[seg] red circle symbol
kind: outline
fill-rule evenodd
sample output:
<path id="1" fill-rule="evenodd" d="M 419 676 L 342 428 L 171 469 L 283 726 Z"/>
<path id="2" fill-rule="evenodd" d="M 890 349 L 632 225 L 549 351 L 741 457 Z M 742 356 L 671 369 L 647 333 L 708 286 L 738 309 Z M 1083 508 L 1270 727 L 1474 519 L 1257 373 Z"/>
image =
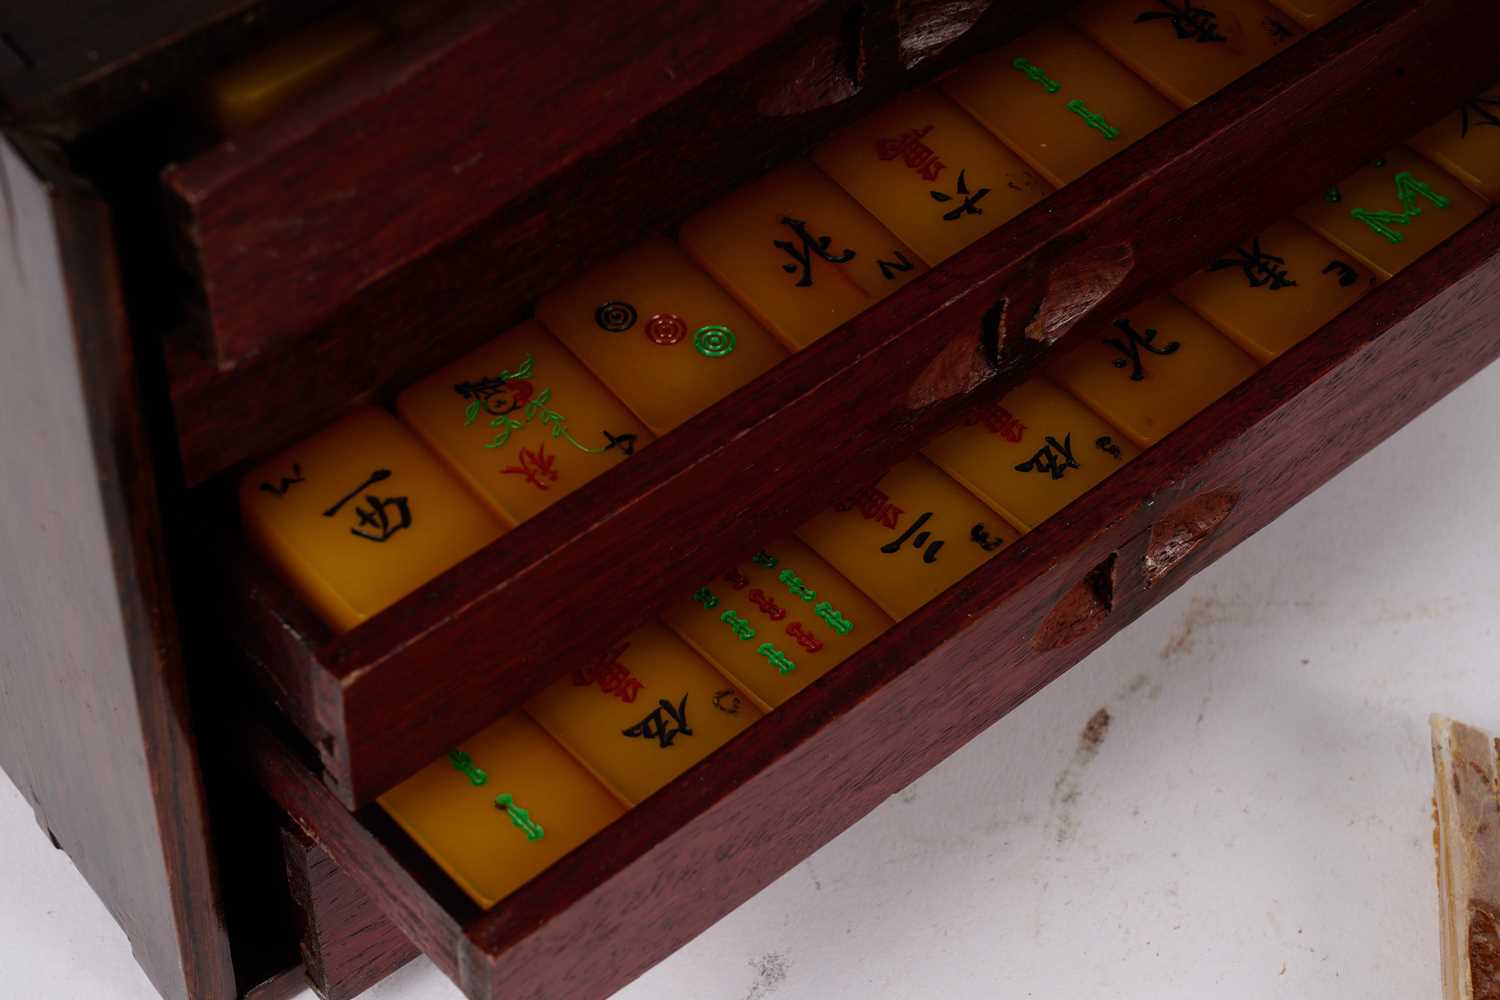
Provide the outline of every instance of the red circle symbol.
<path id="1" fill-rule="evenodd" d="M 659 313 L 653 315 L 645 326 L 645 334 L 650 341 L 658 345 L 669 346 L 679 343 L 687 336 L 687 325 L 680 316 L 670 313 Z"/>

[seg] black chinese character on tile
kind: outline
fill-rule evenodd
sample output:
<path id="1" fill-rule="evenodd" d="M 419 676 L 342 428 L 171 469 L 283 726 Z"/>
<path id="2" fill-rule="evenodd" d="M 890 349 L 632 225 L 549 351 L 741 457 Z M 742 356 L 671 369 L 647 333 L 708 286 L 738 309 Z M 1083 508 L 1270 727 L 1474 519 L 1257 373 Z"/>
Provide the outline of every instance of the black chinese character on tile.
<path id="1" fill-rule="evenodd" d="M 774 239 L 773 244 L 791 256 L 796 263 L 782 264 L 783 270 L 789 274 L 801 273 L 796 287 L 807 287 L 813 285 L 812 262 L 814 256 L 833 264 L 845 264 L 857 257 L 854 250 L 846 248 L 838 255 L 831 254 L 828 249 L 832 238 L 828 235 L 815 238 L 807 231 L 807 221 L 784 216 L 780 221 L 796 235 L 798 242 Z"/>
<path id="2" fill-rule="evenodd" d="M 1232 268 L 1240 268 L 1251 287 L 1265 287 L 1271 291 L 1297 286 L 1297 282 L 1288 276 L 1284 258 L 1263 251 L 1258 236 L 1251 240 L 1250 249 L 1236 245 L 1232 255 L 1215 260 L 1207 269 L 1211 272 Z"/>
<path id="3" fill-rule="evenodd" d="M 951 195 L 941 191 L 933 190 L 929 192 L 933 200 L 941 203 L 952 202 L 957 196 L 963 199 L 960 204 L 943 215 L 945 221 L 955 221 L 966 214 L 980 215 L 984 210 L 977 205 L 991 190 L 986 187 L 979 188 L 971 193 L 968 187 L 964 170 L 960 170 L 956 184 L 956 193 Z"/>
<path id="4" fill-rule="evenodd" d="M 1217 13 L 1209 9 L 1195 6 L 1191 0 L 1183 0 L 1179 3 L 1168 0 L 1157 0 L 1166 11 L 1153 10 L 1140 13 L 1133 21 L 1137 24 L 1160 20 L 1167 21 L 1181 40 L 1191 39 L 1199 43 L 1226 43 L 1228 38 L 1218 33 Z"/>
<path id="5" fill-rule="evenodd" d="M 1067 470 L 1080 468 L 1072 453 L 1071 446 L 1071 435 L 1069 432 L 1061 442 L 1051 435 L 1046 437 L 1044 445 L 1029 459 L 1015 466 L 1017 472 L 1037 472 L 1048 474 L 1054 481 L 1063 478 Z"/>
<path id="6" fill-rule="evenodd" d="M 881 547 L 880 552 L 887 554 L 897 554 L 910 538 L 914 548 L 923 550 L 923 561 L 930 564 L 936 561 L 940 550 L 945 543 L 941 540 L 931 540 L 932 532 L 921 529 L 931 517 L 933 512 L 927 511 L 913 521 L 902 535 Z"/>
<path id="7" fill-rule="evenodd" d="M 278 498 L 283 498 L 293 485 L 306 482 L 299 464 L 294 463 L 292 467 L 292 475 L 280 477 L 279 484 L 275 485 L 268 482 L 259 483 L 259 490 L 269 493 Z"/>
<path id="8" fill-rule="evenodd" d="M 1136 332 L 1129 318 L 1120 318 L 1113 324 L 1126 335 L 1124 339 L 1116 338 L 1104 338 L 1103 342 L 1123 355 L 1112 361 L 1113 367 L 1120 369 L 1131 368 L 1130 380 L 1141 381 L 1145 376 L 1141 356 L 1142 349 L 1157 356 L 1171 355 L 1180 349 L 1180 341 L 1171 341 L 1160 347 L 1153 345 L 1159 331 L 1149 327 L 1144 334 Z"/>
<path id="9" fill-rule="evenodd" d="M 387 541 L 396 533 L 411 526 L 412 518 L 407 497 L 382 498 L 372 494 L 366 494 L 364 498 L 365 506 L 356 505 L 357 526 L 351 527 L 350 532 L 357 537 L 380 543 Z M 323 513 L 324 517 L 333 518 L 351 500 L 372 485 L 390 478 L 391 470 L 379 469 L 374 471 L 368 479 Z"/>
<path id="10" fill-rule="evenodd" d="M 658 699 L 658 707 L 637 724 L 622 731 L 623 736 L 657 740 L 659 748 L 670 748 L 678 735 L 689 736 L 694 734 L 689 726 L 686 712 L 687 692 L 675 708 L 667 698 Z"/>

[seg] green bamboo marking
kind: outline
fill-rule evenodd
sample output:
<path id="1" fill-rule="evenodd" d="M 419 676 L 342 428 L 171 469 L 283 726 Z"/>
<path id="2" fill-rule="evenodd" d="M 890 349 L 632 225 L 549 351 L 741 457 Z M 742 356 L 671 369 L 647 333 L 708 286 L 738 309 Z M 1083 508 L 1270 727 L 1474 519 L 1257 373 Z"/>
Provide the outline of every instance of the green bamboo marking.
<path id="1" fill-rule="evenodd" d="M 1047 93 L 1057 93 L 1061 88 L 1061 84 L 1047 76 L 1043 70 L 1023 57 L 1018 57 L 1011 62 L 1013 67 L 1021 72 L 1034 82 L 1038 83 Z"/>
<path id="2" fill-rule="evenodd" d="M 1397 197 L 1404 211 L 1399 213 L 1382 210 L 1353 209 L 1350 214 L 1353 218 L 1366 224 L 1372 231 L 1394 245 L 1404 242 L 1404 234 L 1390 227 L 1397 225 L 1408 226 L 1412 220 L 1421 216 L 1421 208 L 1417 203 L 1418 197 L 1425 198 L 1436 208 L 1445 210 L 1451 203 L 1450 199 L 1435 192 L 1424 182 L 1417 179 L 1409 172 L 1403 171 L 1395 176 Z"/>
<path id="3" fill-rule="evenodd" d="M 791 673 L 795 668 L 796 664 L 770 642 L 764 642 L 757 648 L 757 652 L 768 660 L 778 671 L 782 676 Z"/>
<path id="4" fill-rule="evenodd" d="M 752 558 L 752 562 L 766 568 L 774 568 L 778 562 L 776 558 L 764 550 L 759 550 Z"/>
<path id="5" fill-rule="evenodd" d="M 454 768 L 466 775 L 474 786 L 483 786 L 487 781 L 487 773 L 475 765 L 470 755 L 462 750 L 455 748 L 448 752 L 448 759 Z"/>
<path id="6" fill-rule="evenodd" d="M 495 800 L 496 808 L 507 814 L 514 826 L 525 832 L 528 841 L 536 841 L 544 838 L 544 829 L 530 818 L 529 811 L 515 804 L 512 796 L 507 793 L 501 793 Z"/>
<path id="7" fill-rule="evenodd" d="M 748 640 L 753 638 L 756 632 L 746 619 L 733 610 L 727 610 L 721 616 L 720 620 L 729 626 L 736 636 L 742 640 Z"/>
<path id="8" fill-rule="evenodd" d="M 840 635 L 848 635 L 854 628 L 854 624 L 833 607 L 827 600 L 817 603 L 814 607 L 814 612 L 829 625 L 831 629 Z"/>
<path id="9" fill-rule="evenodd" d="M 1323 193 L 1323 201 L 1330 203 L 1339 203 L 1342 199 L 1341 192 L 1337 186 L 1333 186 Z"/>
<path id="10" fill-rule="evenodd" d="M 1088 126 L 1096 130 L 1107 140 L 1116 140 L 1119 136 L 1119 131 L 1108 123 L 1102 116 L 1088 109 L 1082 99 L 1072 99 L 1066 105 L 1067 109 L 1081 117 Z"/>
<path id="11" fill-rule="evenodd" d="M 811 601 L 817 597 L 816 592 L 807 587 L 796 573 L 789 567 L 784 569 L 778 576 L 778 580 L 784 584 L 792 595 L 806 601 Z"/>

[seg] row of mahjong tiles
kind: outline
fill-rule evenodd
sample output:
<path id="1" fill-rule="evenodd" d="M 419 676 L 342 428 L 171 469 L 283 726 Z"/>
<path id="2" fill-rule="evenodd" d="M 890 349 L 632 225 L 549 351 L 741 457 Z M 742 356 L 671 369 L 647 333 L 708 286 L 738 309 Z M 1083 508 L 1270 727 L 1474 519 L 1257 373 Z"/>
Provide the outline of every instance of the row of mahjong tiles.
<path id="1" fill-rule="evenodd" d="M 269 118 L 371 49 L 437 20 L 453 0 L 371 0 L 367 5 L 324 19 L 224 68 L 205 82 L 203 108 L 223 135 L 236 135 Z M 1317 28 L 1355 5 L 1358 0 L 1269 0 L 1271 5 L 1220 0 L 1208 8 L 1191 0 L 1131 0 L 1112 13 L 1101 3 L 1077 15 L 1086 30 L 1107 31 L 1111 15 L 1133 16 L 1137 20 L 1168 22 L 1178 38 L 1217 45 L 1236 55 L 1215 66 L 1220 56 L 1210 55 L 1207 65 L 1182 65 L 1157 75 L 1150 57 L 1137 69 L 1165 93 L 1181 98 L 1210 92 L 1262 57 L 1239 58 L 1243 48 L 1276 48 L 1298 34 L 1276 16 L 1276 8 L 1305 28 Z M 1088 27 L 1092 17 L 1098 27 Z"/>
<path id="2" fill-rule="evenodd" d="M 1174 289 L 1119 316 L 1110 335 L 1083 343 L 865 489 L 682 600 L 612 650 L 380 798 L 382 805 L 480 905 L 489 906 L 792 695 L 1082 493 L 1484 210 L 1485 199 L 1405 148 L 1392 151 Z M 940 230 L 911 214 L 910 179 L 937 164 L 963 163 L 971 195 L 993 176 L 1010 176 L 1022 193 L 1044 184 L 1023 164 L 966 172 L 1012 154 L 937 92 L 903 96 L 814 150 L 812 161 L 781 167 L 685 223 L 681 247 L 657 237 L 544 297 L 533 320 L 408 389 L 397 402 L 404 424 L 378 408 L 361 409 L 246 476 L 240 497 L 248 529 L 273 562 L 331 625 L 347 630 L 776 362 L 782 348 L 817 338 L 875 300 L 882 286 L 857 299 L 833 260 L 858 238 L 884 239 L 919 270 Z M 1050 71 L 1071 79 L 1113 77 L 1106 98 L 1143 85 L 1059 22 L 978 60 L 942 82 L 946 92 L 1052 96 Z M 1500 140 L 1470 149 L 1485 96 L 1421 134 L 1413 143 L 1477 188 L 1500 187 Z M 839 242 L 785 240 L 787 205 Z M 823 308 L 823 327 L 783 327 L 778 318 L 819 314 L 785 305 L 805 293 Z M 873 187 L 878 172 L 896 172 L 899 183 Z M 1114 122 L 1131 120 L 1102 99 Z M 1087 122 L 1081 132 L 1114 142 Z M 732 231 L 731 247 L 710 236 Z"/>

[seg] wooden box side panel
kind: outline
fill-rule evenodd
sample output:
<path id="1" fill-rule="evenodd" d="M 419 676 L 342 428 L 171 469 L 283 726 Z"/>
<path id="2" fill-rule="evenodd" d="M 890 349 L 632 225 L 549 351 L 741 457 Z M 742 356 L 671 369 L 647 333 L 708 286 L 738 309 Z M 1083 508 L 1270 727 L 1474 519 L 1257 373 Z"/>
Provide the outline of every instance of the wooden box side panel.
<path id="1" fill-rule="evenodd" d="M 461 959 L 463 989 L 473 997 L 605 996 L 665 956 L 987 727 L 1188 579 L 1500 354 L 1500 214 L 1492 213 L 1450 244 L 1452 263 L 1431 259 L 1293 352 L 1074 506 L 1072 517 L 1054 518 L 973 577 L 898 625 L 866 654 L 851 659 L 738 740 L 527 886 L 525 905 L 497 908 L 470 926 Z M 1063 595 L 1101 564 L 1110 567 L 1110 609 L 1097 629 L 1072 643 L 1041 650 L 1039 626 Z M 1228 513 L 1185 559 L 1150 583 L 1146 563 L 1159 526 L 1204 494 L 1227 503 Z"/>
<path id="2" fill-rule="evenodd" d="M 0 763 L 33 806 L 43 828 L 76 865 L 124 929 L 142 966 L 164 997 L 232 996 L 234 981 L 208 844 L 201 784 L 163 565 L 152 466 L 144 437 L 105 209 L 87 196 L 53 192 L 11 145 L 0 140 L 0 305 L 4 331 L 0 362 L 0 551 L 6 554 L 0 594 Z"/>

